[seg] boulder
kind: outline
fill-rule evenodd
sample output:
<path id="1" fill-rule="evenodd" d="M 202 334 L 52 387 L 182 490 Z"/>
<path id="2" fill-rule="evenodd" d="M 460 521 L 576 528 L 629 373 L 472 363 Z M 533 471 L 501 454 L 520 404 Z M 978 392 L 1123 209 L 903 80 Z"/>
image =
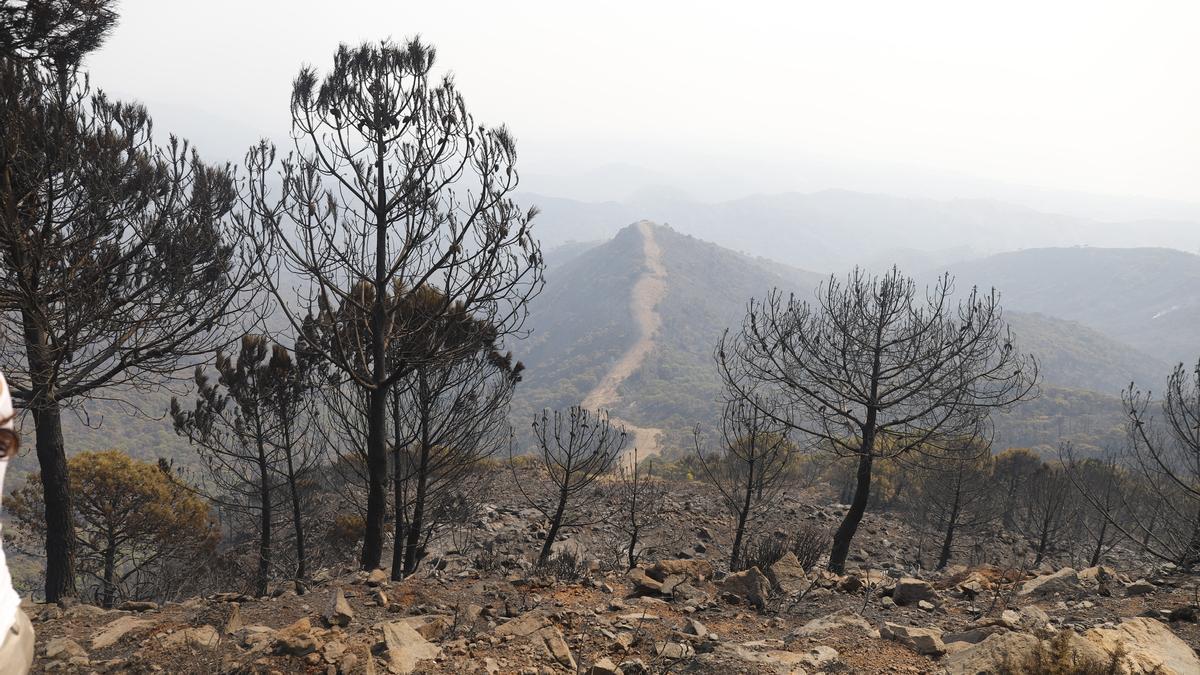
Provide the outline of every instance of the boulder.
<path id="1" fill-rule="evenodd" d="M 141 619 L 131 616 L 123 616 L 107 624 L 91 636 L 91 650 L 102 650 L 114 645 L 131 632 L 153 626 L 155 622 L 145 619 Z"/>
<path id="2" fill-rule="evenodd" d="M 683 630 L 684 633 L 690 635 L 703 639 L 709 634 L 707 627 L 702 623 L 694 619 L 689 619 Z"/>
<path id="3" fill-rule="evenodd" d="M 528 612 L 499 626 L 492 632 L 496 636 L 501 638 L 510 635 L 517 637 L 526 637 L 532 635 L 549 624 L 544 615 L 539 612 Z"/>
<path id="4" fill-rule="evenodd" d="M 810 585 L 805 571 L 793 551 L 788 551 L 782 558 L 769 567 L 766 574 L 772 585 L 785 595 L 790 596 L 801 595 Z"/>
<path id="5" fill-rule="evenodd" d="M 789 642 L 804 638 L 811 638 L 844 627 L 854 628 L 868 636 L 877 637 L 878 633 L 871 624 L 860 616 L 850 611 L 841 611 L 811 620 L 802 626 L 790 632 L 785 641 Z"/>
<path id="6" fill-rule="evenodd" d="M 922 655 L 938 657 L 947 651 L 941 638 L 942 630 L 935 628 L 923 628 L 906 626 L 885 622 L 879 629 L 881 638 L 894 641 L 905 645 Z"/>
<path id="7" fill-rule="evenodd" d="M 1139 596 L 1153 593 L 1157 588 L 1154 584 L 1143 579 L 1140 579 L 1125 586 L 1125 596 L 1130 597 Z"/>
<path id="8" fill-rule="evenodd" d="M 942 663 L 947 675 L 977 675 L 981 673 L 997 673 L 1012 663 L 1019 663 L 1023 656 L 1032 653 L 1041 643 L 1035 636 L 1026 633 L 1014 632 L 1003 632 L 990 636 L 969 648 L 951 652 Z"/>
<path id="9" fill-rule="evenodd" d="M 837 651 L 830 647 L 820 646 L 804 651 L 793 651 L 778 649 L 761 649 L 749 643 L 731 647 L 722 646 L 719 651 L 729 654 L 741 662 L 768 668 L 778 673 L 792 675 L 803 675 L 811 669 L 815 671 L 823 671 L 836 662 L 839 656 Z"/>
<path id="10" fill-rule="evenodd" d="M 935 603 L 938 599 L 937 593 L 931 584 L 925 581 L 909 577 L 898 579 L 893 590 L 892 598 L 897 605 L 905 605 L 915 604 L 922 600 Z"/>
<path id="11" fill-rule="evenodd" d="M 644 569 L 638 567 L 634 567 L 627 572 L 627 578 L 634 586 L 635 592 L 642 593 L 661 593 L 663 589 L 662 582 L 651 577 L 647 573 Z"/>
<path id="12" fill-rule="evenodd" d="M 177 649 L 182 647 L 211 649 L 217 647 L 220 641 L 220 633 L 211 625 L 196 626 L 179 630 L 163 638 L 161 644 L 166 649 Z"/>
<path id="13" fill-rule="evenodd" d="M 1084 637 L 1111 656 L 1119 651 L 1125 654 L 1121 660 L 1124 671 L 1135 675 L 1154 673 L 1164 675 L 1179 675 L 1200 673 L 1200 659 L 1191 647 L 1160 622 L 1145 618 L 1134 618 L 1123 621 L 1114 628 L 1094 628 L 1084 633 Z"/>
<path id="14" fill-rule="evenodd" d="M 1073 568 L 1067 567 L 1050 574 L 1039 576 L 1025 582 L 1018 592 L 1018 596 L 1044 596 L 1059 593 L 1070 593 L 1080 590 L 1081 585 L 1078 573 Z"/>
<path id="15" fill-rule="evenodd" d="M 586 672 L 587 675 L 624 675 L 623 672 L 611 659 L 605 657 L 598 660 L 591 665 Z"/>
<path id="16" fill-rule="evenodd" d="M 682 575 L 693 581 L 704 581 L 713 577 L 713 565 L 707 561 L 692 559 L 670 559 L 657 561 L 647 572 L 650 577 L 661 582 L 669 576 L 676 575 Z"/>
<path id="17" fill-rule="evenodd" d="M 306 616 L 275 633 L 275 652 L 296 656 L 303 656 L 319 650 L 322 645 L 313 633 L 311 622 Z"/>
<path id="18" fill-rule="evenodd" d="M 689 644 L 678 642 L 667 641 L 665 642 L 656 642 L 654 646 L 654 651 L 656 655 L 665 660 L 677 660 L 687 658 L 693 656 L 695 652 L 694 648 Z"/>
<path id="19" fill-rule="evenodd" d="M 572 672 L 577 671 L 577 666 L 563 635 L 556 626 L 551 625 L 542 629 L 535 634 L 536 640 L 543 646 L 547 653 L 551 657 L 560 665 Z"/>
<path id="20" fill-rule="evenodd" d="M 329 626 L 348 626 L 354 617 L 354 613 L 345 596 L 341 589 L 336 589 L 331 596 L 329 602 L 323 615 L 324 619 Z"/>
<path id="21" fill-rule="evenodd" d="M 431 614 L 405 617 L 397 621 L 406 623 L 425 639 L 432 641 L 439 641 L 453 625 L 453 618 L 447 615 Z"/>
<path id="22" fill-rule="evenodd" d="M 377 568 L 370 571 L 366 579 L 366 585 L 373 587 L 377 587 L 387 585 L 389 581 L 389 576 L 387 572 L 381 568 Z"/>
<path id="23" fill-rule="evenodd" d="M 760 610 L 765 609 L 770 593 L 770 583 L 766 576 L 756 567 L 730 575 L 723 580 L 720 585 L 721 591 L 739 598 L 748 604 Z"/>
<path id="24" fill-rule="evenodd" d="M 399 621 L 383 623 L 382 628 L 389 671 L 395 675 L 406 675 L 413 672 L 421 661 L 433 659 L 440 655 L 441 649 L 424 638 L 406 623 Z"/>
<path id="25" fill-rule="evenodd" d="M 50 640 L 46 645 L 44 654 L 47 661 L 55 661 L 81 667 L 89 665 L 88 655 L 85 649 L 75 641 L 64 637 L 59 637 Z"/>

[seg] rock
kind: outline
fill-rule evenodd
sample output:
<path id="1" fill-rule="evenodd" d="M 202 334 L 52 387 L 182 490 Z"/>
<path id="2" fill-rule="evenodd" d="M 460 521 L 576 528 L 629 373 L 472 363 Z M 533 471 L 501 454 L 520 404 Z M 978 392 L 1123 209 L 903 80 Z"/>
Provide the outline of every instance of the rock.
<path id="1" fill-rule="evenodd" d="M 931 602 L 924 600 L 920 600 L 917 604 L 918 608 L 924 611 L 932 611 L 936 608 Z"/>
<path id="2" fill-rule="evenodd" d="M 1067 567 L 1050 574 L 1039 576 L 1024 583 L 1018 592 L 1018 596 L 1043 596 L 1058 593 L 1069 593 L 1080 590 L 1081 586 L 1078 573 L 1072 568 Z"/>
<path id="3" fill-rule="evenodd" d="M 938 599 L 937 593 L 931 584 L 925 581 L 909 577 L 898 579 L 893 590 L 892 598 L 896 604 L 903 605 L 915 604 L 923 600 L 932 602 Z"/>
<path id="4" fill-rule="evenodd" d="M 126 611 L 140 612 L 157 610 L 159 607 L 158 603 L 147 601 L 137 601 L 129 600 L 122 603 L 118 607 L 119 610 Z"/>
<path id="5" fill-rule="evenodd" d="M 804 638 L 810 638 L 845 627 L 849 627 L 857 629 L 868 636 L 877 637 L 878 633 L 865 619 L 849 611 L 842 611 L 811 620 L 799 628 L 792 631 L 785 640 L 789 642 Z"/>
<path id="6" fill-rule="evenodd" d="M 405 622 L 395 621 L 382 624 L 385 645 L 389 671 L 396 675 L 406 675 L 413 672 L 420 661 L 433 659 L 441 654 L 441 649 L 424 638 Z"/>
<path id="7" fill-rule="evenodd" d="M 44 654 L 47 661 L 57 661 L 77 666 L 85 666 L 89 665 L 88 655 L 85 649 L 75 641 L 64 637 L 58 637 L 49 641 L 46 645 Z"/>
<path id="8" fill-rule="evenodd" d="M 141 619 L 131 616 L 123 616 L 105 625 L 105 626 L 91 636 L 91 650 L 102 650 L 112 646 L 128 634 L 136 630 L 147 628 L 154 625 L 153 620 Z"/>
<path id="9" fill-rule="evenodd" d="M 303 656 L 317 651 L 322 646 L 313 634 L 310 620 L 306 617 L 300 619 L 286 627 L 279 630 L 275 635 L 275 652 L 296 656 Z"/>
<path id="10" fill-rule="evenodd" d="M 911 648 L 919 654 L 929 656 L 939 656 L 947 651 L 941 637 L 942 633 L 940 629 L 911 627 L 885 622 L 879 629 L 881 638 L 898 642 Z"/>
<path id="11" fill-rule="evenodd" d="M 1105 566 L 1092 566 L 1079 571 L 1078 575 L 1080 583 L 1087 587 L 1095 589 L 1100 588 L 1119 578 L 1118 573 L 1112 568 Z"/>
<path id="12" fill-rule="evenodd" d="M 1012 663 L 1020 663 L 1022 656 L 1033 652 L 1040 643 L 1037 637 L 1026 633 L 1014 632 L 1003 632 L 989 637 L 969 648 L 949 654 L 942 663 L 947 675 L 977 675 L 981 673 L 997 673 Z"/>
<path id="13" fill-rule="evenodd" d="M 435 614 L 433 615 L 421 615 L 402 618 L 398 620 L 407 624 L 415 630 L 424 638 L 431 641 L 440 641 L 453 624 L 453 618 L 448 616 Z"/>
<path id="14" fill-rule="evenodd" d="M 730 575 L 721 582 L 720 587 L 723 592 L 737 597 L 759 610 L 765 609 L 770 593 L 770 582 L 756 566 L 746 570 Z"/>
<path id="15" fill-rule="evenodd" d="M 1140 579 L 1125 586 L 1125 596 L 1130 597 L 1145 595 L 1153 592 L 1158 589 L 1154 584 L 1143 579 Z"/>
<path id="16" fill-rule="evenodd" d="M 683 631 L 685 634 L 692 635 L 699 638 L 703 638 L 707 636 L 709 632 L 706 626 L 702 623 L 693 619 L 689 619 Z"/>
<path id="17" fill-rule="evenodd" d="M 529 612 L 497 627 L 492 633 L 496 636 L 502 638 L 509 635 L 517 637 L 528 637 L 548 625 L 547 619 L 540 612 Z"/>
<path id="18" fill-rule="evenodd" d="M 1114 628 L 1094 628 L 1085 632 L 1083 637 L 1099 647 L 1110 656 L 1122 651 L 1124 655 L 1121 661 L 1127 672 L 1136 674 L 1153 673 L 1164 675 L 1180 675 L 1200 673 L 1200 659 L 1188 645 L 1163 624 L 1151 619 L 1136 618 L 1123 621 Z"/>
<path id="19" fill-rule="evenodd" d="M 212 625 L 203 625 L 198 627 L 185 628 L 172 633 L 164 638 L 161 643 L 165 649 L 176 649 L 183 647 L 211 649 L 217 647 L 220 641 L 220 634 Z"/>
<path id="20" fill-rule="evenodd" d="M 376 587 L 388 585 L 389 579 L 389 575 L 384 569 L 376 568 L 369 573 L 366 579 L 367 586 Z"/>
<path id="21" fill-rule="evenodd" d="M 713 565 L 707 561 L 691 559 L 676 559 L 674 560 L 661 560 L 655 563 L 647 572 L 652 578 L 661 581 L 672 575 L 682 575 L 693 581 L 704 581 L 713 577 Z"/>
<path id="22" fill-rule="evenodd" d="M 978 644 L 993 635 L 1008 632 L 1005 628 L 995 625 L 978 627 L 954 633 L 943 633 L 942 638 L 943 642 L 949 650 L 951 643 Z"/>
<path id="23" fill-rule="evenodd" d="M 225 634 L 233 634 L 244 628 L 244 621 L 241 616 L 240 607 L 240 603 L 234 603 L 225 624 L 224 631 Z"/>
<path id="24" fill-rule="evenodd" d="M 809 582 L 805 572 L 794 552 L 788 551 L 781 559 L 768 568 L 766 575 L 774 587 L 787 596 L 801 595 L 809 586 Z"/>
<path id="25" fill-rule="evenodd" d="M 660 657 L 669 660 L 677 660 L 687 658 L 695 654 L 695 650 L 689 644 L 677 642 L 668 642 L 656 642 L 654 648 L 655 654 Z"/>
<path id="26" fill-rule="evenodd" d="M 598 660 L 586 671 L 586 675 L 624 675 L 621 669 L 609 658 L 605 657 Z"/>
<path id="27" fill-rule="evenodd" d="M 350 624 L 354 617 L 354 613 L 343 592 L 340 588 L 334 591 L 331 597 L 323 616 L 327 624 L 331 626 L 346 626 Z"/>
<path id="28" fill-rule="evenodd" d="M 627 572 L 627 579 L 633 583 L 636 592 L 649 593 L 661 593 L 663 589 L 661 581 L 654 579 L 648 575 L 644 569 L 638 567 L 634 567 Z"/>
<path id="29" fill-rule="evenodd" d="M 1044 630 L 1051 620 L 1046 612 L 1035 606 L 1024 606 L 1018 610 L 1003 610 L 1000 619 L 1000 624 L 1013 630 L 1021 630 L 1034 633 Z"/>
<path id="30" fill-rule="evenodd" d="M 766 667 L 778 673 L 792 675 L 803 675 L 810 669 L 821 672 L 837 661 L 838 655 L 837 651 L 827 646 L 819 646 L 806 651 L 791 651 L 779 649 L 761 649 L 754 643 L 745 643 L 734 647 L 722 646 L 719 651 L 726 653 L 742 662 Z"/>
<path id="31" fill-rule="evenodd" d="M 552 658 L 562 666 L 573 672 L 577 670 L 577 665 L 561 632 L 556 626 L 547 626 L 536 633 L 535 636 Z"/>

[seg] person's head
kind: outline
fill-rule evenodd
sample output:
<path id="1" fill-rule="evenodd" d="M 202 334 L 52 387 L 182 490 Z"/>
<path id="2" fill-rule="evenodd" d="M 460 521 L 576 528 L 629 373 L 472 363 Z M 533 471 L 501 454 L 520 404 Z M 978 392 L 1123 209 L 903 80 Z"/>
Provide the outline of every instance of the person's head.
<path id="1" fill-rule="evenodd" d="M 19 449 L 20 439 L 15 430 L 15 413 L 11 395 L 6 381 L 2 373 L 0 373 L 0 459 L 6 459 L 15 455 Z"/>

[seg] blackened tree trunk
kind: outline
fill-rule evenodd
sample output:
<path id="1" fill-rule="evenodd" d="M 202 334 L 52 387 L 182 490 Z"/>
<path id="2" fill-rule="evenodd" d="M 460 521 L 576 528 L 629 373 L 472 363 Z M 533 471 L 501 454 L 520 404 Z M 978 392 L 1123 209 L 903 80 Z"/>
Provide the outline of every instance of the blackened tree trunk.
<path id="1" fill-rule="evenodd" d="M 47 602 L 58 602 L 66 598 L 77 597 L 75 573 L 75 559 L 76 545 L 71 486 L 61 427 L 61 411 L 56 401 L 33 407 L 37 454 L 41 471 L 46 515 L 46 537 L 45 548 L 47 561 L 45 593 Z"/>
<path id="2" fill-rule="evenodd" d="M 271 562 L 272 530 L 271 488 L 270 483 L 269 466 L 264 445 L 260 439 L 258 446 L 259 457 L 260 525 L 260 533 L 256 590 L 258 597 L 267 596 Z"/>
<path id="3" fill-rule="evenodd" d="M 850 508 L 834 535 L 828 568 L 832 573 L 845 574 L 845 563 L 849 553 L 851 542 L 865 513 L 869 499 L 873 459 L 873 454 L 868 452 L 860 456 L 857 469 L 854 496 Z"/>

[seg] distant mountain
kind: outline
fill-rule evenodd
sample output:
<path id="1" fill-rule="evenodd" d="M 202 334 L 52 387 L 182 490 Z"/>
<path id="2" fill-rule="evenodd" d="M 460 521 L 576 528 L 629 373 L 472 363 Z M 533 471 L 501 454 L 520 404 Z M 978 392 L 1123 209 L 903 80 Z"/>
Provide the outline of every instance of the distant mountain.
<path id="1" fill-rule="evenodd" d="M 1150 356 L 1080 323 L 1039 314 L 1005 311 L 1005 318 L 1017 339 L 1021 351 L 1035 355 L 1044 382 L 1057 387 L 1090 390 L 1115 397 L 1134 380 L 1142 386 L 1157 387 L 1169 374 L 1172 368 L 1166 361 Z"/>
<path id="2" fill-rule="evenodd" d="M 711 414 L 718 388 L 711 353 L 723 329 L 741 320 L 747 300 L 777 287 L 807 292 L 823 277 L 769 261 L 752 258 L 653 224 L 648 227 L 661 254 L 666 283 L 662 298 L 653 308 L 661 318 L 661 328 L 653 338 L 653 347 L 641 366 L 618 386 L 621 399 L 612 412 L 638 424 L 686 427 Z M 531 337 L 513 346 L 528 368 L 517 396 L 516 418 L 543 407 L 563 407 L 580 403 L 639 337 L 634 325 L 632 299 L 634 286 L 647 270 L 641 231 L 631 224 L 605 243 L 588 249 L 568 261 L 547 271 L 546 289 L 530 308 Z"/>
<path id="3" fill-rule="evenodd" d="M 806 269 L 840 273 L 857 264 L 875 269 L 893 262 L 907 266 L 914 262 L 935 265 L 1021 248 L 1083 245 L 1121 247 L 1151 244 L 1193 250 L 1200 246 L 1200 223 L 1175 221 L 1106 222 L 1037 211 L 998 201 L 971 199 L 948 200 L 916 199 L 842 190 L 758 195 L 710 204 L 670 189 L 642 189 L 623 200 L 594 203 L 530 194 L 521 195 L 522 202 L 539 205 L 538 236 L 548 245 L 610 237 L 627 223 L 646 218 L 732 249 L 771 258 Z"/>
<path id="4" fill-rule="evenodd" d="M 624 227 L 612 240 L 587 249 L 547 272 L 547 288 L 531 309 L 532 338 L 515 346 L 528 368 L 513 414 L 519 429 L 534 409 L 575 405 L 592 395 L 619 363 L 629 368 L 619 376 L 611 412 L 629 423 L 667 430 L 666 448 L 685 449 L 687 430 L 697 423 L 712 424 L 720 410 L 714 405 L 720 389 L 711 353 L 724 328 L 738 326 L 744 315 L 747 301 L 776 287 L 808 298 L 825 276 L 732 251 L 663 226 L 642 224 Z M 1023 352 L 1034 353 L 1042 367 L 1044 398 L 997 418 L 997 442 L 1005 445 L 1028 445 L 1048 454 L 1063 440 L 1071 440 L 1085 451 L 1096 451 L 1118 441 L 1123 430 L 1118 393 L 1131 380 L 1159 382 L 1169 369 L 1166 363 L 1078 322 L 1040 314 L 1009 311 L 1005 314 Z M 636 286 L 655 270 L 661 271 L 661 293 L 653 307 L 657 322 L 649 352 L 631 363 L 628 357 L 641 338 L 635 313 L 647 309 L 638 305 Z M 646 259 L 645 233 L 653 238 L 654 265 Z"/>
<path id="5" fill-rule="evenodd" d="M 950 267 L 961 289 L 971 284 L 999 289 L 1004 308 L 1015 311 L 1035 312 L 1077 322 L 1166 363 L 1193 362 L 1200 356 L 1200 256 L 1169 249 L 1154 248 L 1108 249 L 1077 247 L 1027 250 L 1000 254 Z M 1156 389 L 1162 384 L 1160 380 L 1146 384 Z"/>

